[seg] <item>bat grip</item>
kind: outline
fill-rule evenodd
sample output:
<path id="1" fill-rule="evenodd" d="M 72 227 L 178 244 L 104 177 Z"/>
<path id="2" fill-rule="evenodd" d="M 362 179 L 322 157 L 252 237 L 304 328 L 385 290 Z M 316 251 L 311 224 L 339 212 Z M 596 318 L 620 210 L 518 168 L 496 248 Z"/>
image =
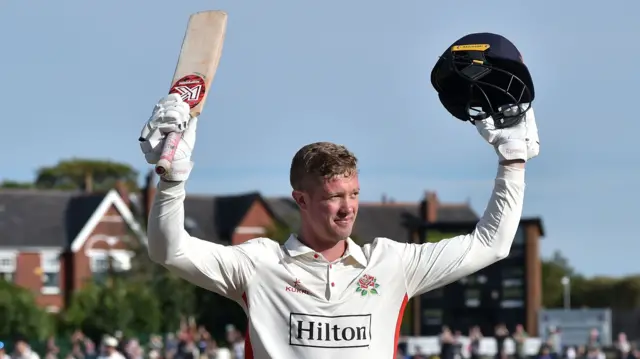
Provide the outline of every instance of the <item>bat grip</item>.
<path id="1" fill-rule="evenodd" d="M 176 132 L 171 132 L 167 134 L 165 139 L 162 151 L 161 156 L 155 167 L 155 173 L 161 176 L 170 171 L 173 159 L 179 143 L 183 134 Z"/>

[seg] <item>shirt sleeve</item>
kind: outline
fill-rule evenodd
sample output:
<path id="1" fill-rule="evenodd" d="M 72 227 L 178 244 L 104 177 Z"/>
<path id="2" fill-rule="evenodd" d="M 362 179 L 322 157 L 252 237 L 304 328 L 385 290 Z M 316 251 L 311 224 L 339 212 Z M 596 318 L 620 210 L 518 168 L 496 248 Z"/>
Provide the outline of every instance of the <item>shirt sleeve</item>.
<path id="1" fill-rule="evenodd" d="M 239 245 L 231 246 L 225 246 L 193 237 L 184 229 L 184 200 L 186 196 L 184 182 L 170 182 L 160 181 L 148 221 L 148 251 L 150 258 L 193 284 L 215 292 L 226 297 L 238 300 L 242 295 L 248 282 L 254 273 L 256 266 L 257 253 L 266 247 L 267 238 L 257 238 Z"/>
<path id="2" fill-rule="evenodd" d="M 521 219 L 523 204 L 525 184 L 525 169 L 508 166 L 499 166 L 492 195 L 485 211 L 472 233 L 442 240 L 436 243 L 412 244 L 400 244 L 400 254 L 406 280 L 408 295 L 412 297 L 448 284 L 490 265 L 508 256 L 512 244 Z"/>

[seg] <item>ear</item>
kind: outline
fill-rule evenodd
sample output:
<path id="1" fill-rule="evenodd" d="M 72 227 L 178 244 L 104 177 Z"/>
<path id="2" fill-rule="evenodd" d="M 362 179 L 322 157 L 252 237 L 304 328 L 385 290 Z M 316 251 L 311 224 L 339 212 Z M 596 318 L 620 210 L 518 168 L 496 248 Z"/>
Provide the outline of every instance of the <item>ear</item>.
<path id="1" fill-rule="evenodd" d="M 308 205 L 307 198 L 304 192 L 295 190 L 293 191 L 292 192 L 292 197 L 298 206 L 300 210 L 306 210 Z"/>

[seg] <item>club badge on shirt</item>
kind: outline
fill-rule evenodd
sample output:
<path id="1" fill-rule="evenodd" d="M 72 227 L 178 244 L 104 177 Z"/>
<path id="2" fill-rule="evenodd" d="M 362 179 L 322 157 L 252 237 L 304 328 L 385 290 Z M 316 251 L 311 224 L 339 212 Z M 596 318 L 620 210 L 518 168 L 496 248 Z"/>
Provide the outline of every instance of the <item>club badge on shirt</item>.
<path id="1" fill-rule="evenodd" d="M 366 274 L 359 279 L 357 285 L 356 292 L 360 293 L 362 297 L 370 294 L 376 295 L 379 294 L 379 290 L 380 284 L 376 283 L 377 281 L 376 277 Z"/>

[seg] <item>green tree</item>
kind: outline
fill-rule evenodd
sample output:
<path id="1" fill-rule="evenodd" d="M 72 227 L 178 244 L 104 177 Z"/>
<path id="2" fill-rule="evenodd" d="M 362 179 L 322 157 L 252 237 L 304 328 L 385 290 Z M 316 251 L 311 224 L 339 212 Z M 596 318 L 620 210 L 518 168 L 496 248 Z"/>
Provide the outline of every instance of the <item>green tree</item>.
<path id="1" fill-rule="evenodd" d="M 160 324 L 162 316 L 159 303 L 152 288 L 143 283 L 128 281 L 124 278 L 110 277 L 103 283 L 89 282 L 80 290 L 73 294 L 70 305 L 63 316 L 64 326 L 69 330 L 80 329 L 92 339 L 97 340 L 105 333 L 113 333 L 120 330 L 126 335 L 156 332 L 160 329 Z"/>
<path id="2" fill-rule="evenodd" d="M 8 282 L 4 280 L 0 279 L 0 338 L 11 338 L 17 335 L 24 335 L 34 340 L 42 340 L 51 335 L 54 329 L 54 323 L 52 317 L 38 306 L 32 293 L 28 290 Z"/>
<path id="3" fill-rule="evenodd" d="M 564 289 L 561 279 L 566 276 L 570 279 L 571 293 L 571 307 L 632 309 L 640 306 L 640 275 L 621 277 L 612 277 L 602 276 L 586 277 L 577 272 L 570 264 L 567 258 L 557 251 L 548 258 L 542 259 L 542 280 L 543 306 L 549 308 L 555 308 L 563 306 Z"/>
<path id="4" fill-rule="evenodd" d="M 117 180 L 123 181 L 127 186 L 129 190 L 138 190 L 137 180 L 138 178 L 138 172 L 127 164 L 105 160 L 73 158 L 75 159 L 63 160 L 52 166 L 41 167 L 37 172 L 35 184 L 38 188 L 75 189 L 107 190 L 113 188 Z"/>
<path id="5" fill-rule="evenodd" d="M 178 328 L 182 319 L 196 314 L 196 287 L 190 283 L 167 270 L 164 267 L 158 266 L 162 273 L 157 273 L 153 280 L 153 290 L 159 303 L 159 305 L 163 314 L 160 328 L 162 332 L 167 332 L 172 331 Z"/>
<path id="6" fill-rule="evenodd" d="M 235 302 L 216 293 L 200 287 L 195 287 L 196 299 L 196 305 L 197 311 L 195 316 L 198 323 L 204 325 L 214 338 L 225 338 L 225 326 L 228 324 L 234 324 L 239 330 L 244 331 L 247 324 L 247 318 L 242 307 Z"/>
<path id="7" fill-rule="evenodd" d="M 572 293 L 574 293 L 574 288 L 581 284 L 575 274 L 574 269 L 570 266 L 567 258 L 562 255 L 559 251 L 555 251 L 550 258 L 543 259 L 541 263 L 542 277 L 542 301 L 544 307 L 549 308 L 561 307 L 563 304 L 564 292 L 564 288 L 562 284 L 562 278 L 566 276 L 571 279 Z"/>
<path id="8" fill-rule="evenodd" d="M 24 182 L 8 180 L 7 180 L 0 182 L 0 188 L 11 189 L 28 189 L 36 187 L 33 183 L 29 182 Z"/>
<path id="9" fill-rule="evenodd" d="M 287 225 L 280 223 L 275 223 L 275 224 L 267 228 L 264 237 L 272 239 L 282 244 L 288 239 L 291 233 L 290 229 Z"/>
<path id="10" fill-rule="evenodd" d="M 613 300 L 613 304 L 612 307 L 622 309 L 632 309 L 640 307 L 640 276 L 634 275 L 620 278 L 613 284 L 611 296 Z"/>
<path id="11" fill-rule="evenodd" d="M 142 283 L 151 288 L 158 302 L 159 307 L 163 314 L 161 323 L 159 323 L 161 332 L 167 332 L 172 331 L 179 327 L 181 319 L 195 314 L 196 299 L 195 298 L 195 286 L 179 277 L 162 266 L 151 261 L 148 255 L 147 247 L 137 241 L 128 246 L 134 253 L 135 260 L 133 261 L 131 270 L 126 273 L 126 279 L 132 282 Z"/>

